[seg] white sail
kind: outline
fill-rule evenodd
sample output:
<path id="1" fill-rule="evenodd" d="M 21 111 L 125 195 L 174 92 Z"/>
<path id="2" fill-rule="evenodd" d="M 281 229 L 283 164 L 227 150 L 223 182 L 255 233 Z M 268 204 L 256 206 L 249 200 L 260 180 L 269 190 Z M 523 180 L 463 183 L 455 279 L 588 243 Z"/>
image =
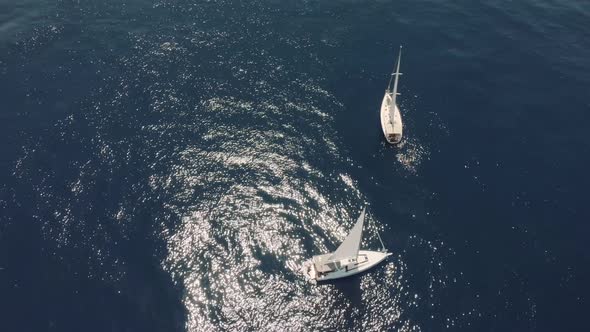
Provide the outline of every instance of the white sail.
<path id="1" fill-rule="evenodd" d="M 356 223 L 346 238 L 329 259 L 331 261 L 337 261 L 352 257 L 356 258 L 358 254 L 362 233 L 365 216 L 365 207 L 363 210 Z"/>

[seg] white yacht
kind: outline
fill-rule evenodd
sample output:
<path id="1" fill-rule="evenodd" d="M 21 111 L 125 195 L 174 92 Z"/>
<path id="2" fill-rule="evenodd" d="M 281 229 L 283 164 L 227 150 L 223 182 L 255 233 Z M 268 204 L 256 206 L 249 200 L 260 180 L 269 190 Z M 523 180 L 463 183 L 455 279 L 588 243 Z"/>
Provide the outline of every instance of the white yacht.
<path id="1" fill-rule="evenodd" d="M 403 130 L 403 126 L 400 111 L 395 98 L 400 94 L 397 92 L 398 86 L 399 76 L 403 74 L 399 72 L 400 65 L 402 46 L 400 46 L 397 63 L 395 71 L 391 75 L 391 77 L 383 98 L 380 113 L 381 123 L 384 135 L 387 141 L 392 144 L 397 144 L 402 140 Z M 393 90 L 390 89 L 392 80 L 394 81 Z"/>
<path id="2" fill-rule="evenodd" d="M 392 254 L 387 252 L 378 233 L 377 234 L 382 245 L 382 249 L 378 251 L 363 250 L 359 250 L 365 216 L 365 208 L 361 214 L 353 228 L 337 250 L 331 253 L 314 256 L 303 264 L 302 271 L 308 280 L 313 283 L 351 276 L 367 270 L 375 266 Z"/>

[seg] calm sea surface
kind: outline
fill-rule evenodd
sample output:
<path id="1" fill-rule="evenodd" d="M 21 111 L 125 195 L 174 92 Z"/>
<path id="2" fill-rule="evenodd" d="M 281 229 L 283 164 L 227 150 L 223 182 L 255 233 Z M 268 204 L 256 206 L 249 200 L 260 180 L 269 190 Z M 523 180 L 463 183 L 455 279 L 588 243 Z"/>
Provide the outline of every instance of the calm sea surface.
<path id="1" fill-rule="evenodd" d="M 337 1 L 31 0 L 0 1 L 0 331 L 587 331 L 590 291 L 590 2 L 573 0 L 469 1 L 418 0 Z M 297 269 L 309 256 L 336 249 L 366 203 L 370 217 L 363 246 L 377 249 L 376 226 L 394 256 L 368 273 L 320 286 L 307 284 Z M 398 148 L 385 144 L 379 122 L 379 107 L 400 43 L 403 47 L 400 107 L 405 123 L 405 139 Z"/>

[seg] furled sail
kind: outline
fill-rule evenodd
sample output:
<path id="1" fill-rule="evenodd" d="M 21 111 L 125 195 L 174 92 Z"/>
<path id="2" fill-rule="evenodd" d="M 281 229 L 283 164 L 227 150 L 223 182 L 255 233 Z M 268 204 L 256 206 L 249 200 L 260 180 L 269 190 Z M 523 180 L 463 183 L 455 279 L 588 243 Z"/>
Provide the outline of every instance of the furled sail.
<path id="1" fill-rule="evenodd" d="M 391 75 L 395 76 L 393 92 L 392 93 L 392 104 L 394 108 L 396 104 L 396 99 L 399 94 L 397 91 L 398 86 L 399 76 L 403 74 L 399 72 L 400 68 L 401 56 L 402 50 L 402 46 L 400 46 L 397 63 L 397 67 L 396 72 Z"/>
<path id="2" fill-rule="evenodd" d="M 332 255 L 329 260 L 332 261 L 337 261 L 352 257 L 356 258 L 358 254 L 360 244 L 362 235 L 363 225 L 365 217 L 365 207 L 362 212 L 356 223 L 346 238 L 342 243 Z"/>

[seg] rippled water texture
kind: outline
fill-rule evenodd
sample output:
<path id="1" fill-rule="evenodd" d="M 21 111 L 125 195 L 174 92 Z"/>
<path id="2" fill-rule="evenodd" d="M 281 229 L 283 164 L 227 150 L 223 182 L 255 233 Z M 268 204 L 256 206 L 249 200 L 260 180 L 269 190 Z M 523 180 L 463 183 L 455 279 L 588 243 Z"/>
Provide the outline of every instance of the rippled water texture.
<path id="1" fill-rule="evenodd" d="M 338 170 L 343 161 L 332 122 L 343 106 L 328 90 L 318 72 L 328 69 L 316 56 L 310 41 L 305 37 L 283 36 L 267 28 L 265 17 L 239 14 L 226 26 L 207 23 L 215 20 L 201 6 L 187 7 L 206 22 L 178 24 L 143 32 L 126 32 L 129 50 L 116 58 L 117 69 L 98 61 L 98 71 L 109 70 L 97 92 L 82 102 L 83 112 L 70 115 L 54 126 L 51 143 L 38 141 L 26 147 L 14 173 L 26 182 L 40 159 L 39 151 L 47 151 L 52 144 L 73 145 L 85 153 L 76 157 L 54 157 L 54 166 L 35 175 L 36 194 L 46 200 L 37 206 L 44 235 L 61 245 L 91 247 L 93 263 L 100 266 L 93 277 L 116 280 L 124 277 L 110 271 L 128 263 L 116 256 L 117 238 L 130 236 L 135 223 L 145 223 L 164 246 L 161 267 L 182 290 L 182 302 L 186 308 L 188 330 L 242 329 L 291 330 L 354 328 L 366 327 L 375 331 L 396 326 L 408 331 L 419 329 L 415 323 L 401 316 L 413 298 L 404 289 L 404 263 L 399 256 L 374 273 L 365 275 L 358 286 L 359 304 L 334 285 L 311 287 L 297 272 L 299 265 L 312 254 L 333 249 L 336 242 L 343 239 L 364 200 L 350 175 Z M 51 26 L 21 44 L 22 48 L 40 46 L 38 39 L 59 39 L 64 27 Z M 112 201 L 107 195 L 96 203 L 91 197 L 102 197 L 101 187 L 109 187 L 120 199 Z M 65 167 L 69 171 L 63 188 L 58 188 L 58 172 Z M 101 208 L 100 220 L 87 220 L 87 212 Z M 136 210 L 155 203 L 160 210 L 145 214 Z M 154 6 L 183 11 L 166 2 Z M 406 153 L 403 157 L 408 167 L 416 163 Z M 278 57 L 277 52 L 293 53 L 291 57 Z"/>
<path id="2" fill-rule="evenodd" d="M 537 307 L 546 302 L 530 277 L 539 270 L 552 269 L 568 290 L 587 271 L 569 262 L 569 255 L 549 252 L 562 248 L 528 233 L 547 232 L 519 222 L 478 229 L 469 222 L 480 219 L 488 225 L 507 216 L 501 213 L 489 220 L 479 214 L 543 201 L 516 188 L 507 195 L 511 201 L 454 213 L 473 195 L 481 202 L 504 194 L 490 174 L 503 165 L 502 157 L 490 159 L 464 147 L 465 126 L 448 123 L 462 118 L 444 95 L 435 97 L 428 76 L 457 72 L 458 81 L 471 79 L 467 70 L 482 70 L 478 57 L 488 52 L 485 47 L 465 52 L 455 43 L 464 31 L 445 26 L 449 47 L 429 51 L 457 59 L 455 68 L 427 69 L 424 54 L 410 48 L 403 67 L 401 107 L 406 126 L 404 143 L 394 148 L 384 143 L 379 133 L 377 111 L 397 43 L 411 42 L 402 29 L 432 29 L 437 14 L 460 15 L 460 4 L 420 3 L 419 8 L 434 6 L 439 9 L 405 15 L 412 3 L 340 3 L 259 1 L 250 3 L 171 1 L 94 2 L 57 1 L 7 6 L 0 29 L 0 75 L 16 83 L 4 85 L 8 100 L 15 105 L 2 148 L 8 157 L 1 167 L 10 173 L 1 189 L 5 231 L 23 221 L 40 230 L 34 247 L 40 246 L 51 276 L 45 285 L 65 295 L 63 307 L 81 307 L 82 321 L 99 322 L 97 329 L 110 326 L 100 312 L 116 316 L 112 329 L 305 331 L 322 330 L 406 331 L 461 330 L 514 327 L 520 330 L 539 330 Z M 378 226 L 394 256 L 372 271 L 347 280 L 316 286 L 306 283 L 298 271 L 300 264 L 312 255 L 333 250 L 345 236 L 365 203 L 370 215 L 363 247 L 379 248 L 373 229 Z M 509 250 L 520 247 L 537 262 L 529 273 L 520 269 L 520 260 L 509 260 L 503 265 L 477 241 L 492 227 L 491 236 L 506 236 Z M 61 330 L 78 327 L 57 309 L 49 309 L 37 327 Z M 19 283 L 34 290 L 12 273 L 17 263 L 5 264 L 9 296 L 20 297 Z M 481 94 L 487 85 L 467 83 L 463 103 L 474 105 L 469 96 Z M 495 34 L 519 40 L 508 22 Z M 390 37 L 365 37 L 389 26 L 397 27 Z M 508 117 L 498 127 L 518 128 L 518 116 Z M 568 7 L 588 19 L 588 7 Z M 522 12 L 495 8 L 510 19 Z M 486 261 L 505 272 L 488 273 Z M 552 29 L 543 20 L 531 29 Z M 587 45 L 572 53 L 588 53 Z M 525 2 L 543 13 L 544 7 Z M 488 293 L 485 279 L 494 284 Z"/>

